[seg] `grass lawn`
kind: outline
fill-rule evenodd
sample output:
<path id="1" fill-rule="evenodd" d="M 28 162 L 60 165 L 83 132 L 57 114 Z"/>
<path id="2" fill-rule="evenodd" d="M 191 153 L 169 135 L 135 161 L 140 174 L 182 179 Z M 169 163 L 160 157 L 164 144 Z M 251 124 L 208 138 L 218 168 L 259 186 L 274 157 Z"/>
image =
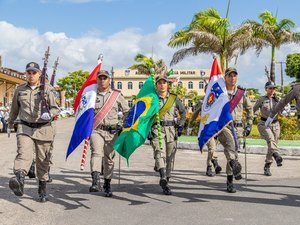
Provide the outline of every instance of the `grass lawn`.
<path id="1" fill-rule="evenodd" d="M 300 147 L 300 141 L 298 140 L 280 140 L 279 142 L 279 146 L 292 147 Z M 266 144 L 265 140 L 261 139 L 253 139 L 247 138 L 246 143 L 249 145 L 259 145 L 266 146 Z M 189 142 L 196 143 L 198 142 L 197 137 L 198 136 L 181 136 L 180 138 L 179 136 L 179 141 L 182 142 Z"/>

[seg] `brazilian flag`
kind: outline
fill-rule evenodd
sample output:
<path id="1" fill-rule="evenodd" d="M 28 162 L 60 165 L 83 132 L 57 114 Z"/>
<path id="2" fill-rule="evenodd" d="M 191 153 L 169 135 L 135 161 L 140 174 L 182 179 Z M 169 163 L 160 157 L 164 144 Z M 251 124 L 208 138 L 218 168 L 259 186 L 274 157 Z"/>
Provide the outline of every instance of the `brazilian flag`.
<path id="1" fill-rule="evenodd" d="M 144 143 L 147 137 L 152 125 L 155 115 L 159 110 L 159 101 L 153 81 L 150 75 L 145 82 L 137 96 L 134 104 L 129 113 L 121 134 L 116 140 L 114 144 L 114 149 L 122 156 L 128 160 L 131 154 L 140 146 Z"/>

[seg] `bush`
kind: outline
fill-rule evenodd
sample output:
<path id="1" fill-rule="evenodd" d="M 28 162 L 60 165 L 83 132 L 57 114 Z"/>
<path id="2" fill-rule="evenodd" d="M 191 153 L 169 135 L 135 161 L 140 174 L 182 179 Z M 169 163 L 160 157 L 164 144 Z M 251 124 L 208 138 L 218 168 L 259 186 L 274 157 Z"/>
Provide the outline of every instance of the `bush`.
<path id="1" fill-rule="evenodd" d="M 280 123 L 281 127 L 281 132 L 280 139 L 289 140 L 300 140 L 300 131 L 298 130 L 297 123 L 297 116 L 290 117 L 279 116 L 278 119 Z M 260 112 L 254 119 L 251 133 L 249 137 L 252 138 L 259 139 L 261 138 L 257 128 L 257 123 L 260 119 Z M 194 122 L 193 125 L 192 135 L 197 136 L 198 134 L 200 121 L 201 119 L 199 114 L 197 118 Z M 192 115 L 192 112 L 187 112 L 186 117 L 186 119 L 184 129 L 184 134 L 186 134 L 186 130 L 188 125 L 188 123 Z"/>

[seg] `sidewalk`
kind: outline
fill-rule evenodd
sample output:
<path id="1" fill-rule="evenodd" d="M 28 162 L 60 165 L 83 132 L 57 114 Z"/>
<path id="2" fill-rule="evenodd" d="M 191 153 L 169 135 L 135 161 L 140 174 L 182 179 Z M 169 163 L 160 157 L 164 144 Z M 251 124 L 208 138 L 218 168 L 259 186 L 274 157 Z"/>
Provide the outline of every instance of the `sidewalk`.
<path id="1" fill-rule="evenodd" d="M 295 141 L 291 140 L 283 140 L 279 141 L 280 152 L 282 155 L 293 156 L 300 156 L 300 141 L 296 140 Z M 261 139 L 247 139 L 246 144 L 246 149 L 247 153 L 254 154 L 264 154 L 264 156 L 267 152 L 267 146 L 265 141 Z M 181 136 L 178 141 L 177 146 L 179 149 L 182 149 L 199 150 L 199 146 L 197 142 L 197 137 L 195 136 Z M 218 142 L 217 151 L 223 151 L 223 146 L 219 143 Z M 243 148 L 240 152 L 244 152 Z M 206 151 L 206 148 L 204 148 L 204 151 Z"/>

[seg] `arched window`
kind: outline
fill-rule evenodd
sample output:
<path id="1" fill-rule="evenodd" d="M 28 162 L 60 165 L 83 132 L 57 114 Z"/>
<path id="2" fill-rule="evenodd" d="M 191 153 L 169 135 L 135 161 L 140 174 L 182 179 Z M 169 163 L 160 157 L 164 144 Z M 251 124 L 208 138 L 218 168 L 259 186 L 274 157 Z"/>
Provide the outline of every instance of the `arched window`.
<path id="1" fill-rule="evenodd" d="M 192 100 L 188 100 L 188 107 L 193 107 L 193 101 Z"/>
<path id="2" fill-rule="evenodd" d="M 133 89 L 133 85 L 132 82 L 128 82 L 128 89 Z"/>
<path id="3" fill-rule="evenodd" d="M 117 85 L 117 89 L 122 89 L 122 82 L 118 82 Z"/>
<path id="4" fill-rule="evenodd" d="M 201 81 L 199 83 L 199 89 L 204 89 L 204 83 L 205 82 Z"/>
<path id="5" fill-rule="evenodd" d="M 188 89 L 193 89 L 193 83 L 194 82 L 190 81 L 188 83 Z"/>
<path id="6" fill-rule="evenodd" d="M 143 82 L 139 82 L 139 89 L 141 89 L 143 85 Z"/>
<path id="7" fill-rule="evenodd" d="M 133 105 L 133 101 L 132 100 L 128 100 L 128 106 L 131 108 Z"/>
<path id="8" fill-rule="evenodd" d="M 179 81 L 178 84 L 179 85 L 183 86 L 183 85 L 182 81 Z"/>

